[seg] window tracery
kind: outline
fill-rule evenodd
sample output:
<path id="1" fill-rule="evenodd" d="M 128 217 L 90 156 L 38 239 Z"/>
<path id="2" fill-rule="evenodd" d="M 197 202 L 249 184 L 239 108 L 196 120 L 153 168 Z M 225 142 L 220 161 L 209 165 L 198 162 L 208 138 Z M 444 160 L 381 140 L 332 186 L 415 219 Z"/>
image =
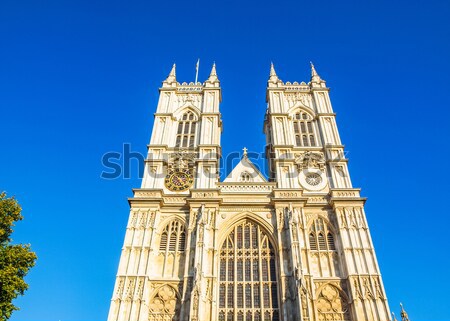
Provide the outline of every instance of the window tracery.
<path id="1" fill-rule="evenodd" d="M 180 300 L 178 296 L 177 291 L 172 287 L 168 285 L 165 285 L 160 288 L 150 302 L 149 307 L 149 321 L 164 321 L 169 320 L 174 321 L 179 320 L 178 317 L 180 305 Z"/>
<path id="2" fill-rule="evenodd" d="M 317 218 L 313 223 L 310 228 L 309 235 L 309 240 L 310 250 L 315 251 L 334 251 L 336 250 L 334 237 L 327 224 L 325 223 L 323 218 Z"/>
<path id="3" fill-rule="evenodd" d="M 175 147 L 185 147 L 190 148 L 194 147 L 195 139 L 195 135 L 197 122 L 195 116 L 191 111 L 187 111 L 181 118 L 179 122 L 178 127 Z"/>
<path id="4" fill-rule="evenodd" d="M 159 250 L 163 252 L 183 252 L 185 249 L 186 242 L 185 229 L 183 224 L 178 221 L 171 221 L 164 229 L 161 235 L 160 244 Z"/>
<path id="5" fill-rule="evenodd" d="M 325 320 L 335 320 L 346 321 L 350 320 L 349 310 L 347 301 L 338 289 L 331 285 L 328 284 L 323 287 L 318 296 L 317 303 L 318 316 L 320 321 Z"/>
<path id="6" fill-rule="evenodd" d="M 267 235 L 261 229 L 259 225 L 249 220 L 245 220 L 234 227 L 224 242 L 220 252 L 219 314 L 219 321 L 232 320 L 251 320 L 255 321 L 270 320 L 279 320 L 278 295 L 275 251 Z"/>
<path id="7" fill-rule="evenodd" d="M 314 122 L 311 116 L 307 112 L 300 111 L 294 115 L 294 120 L 293 120 L 295 136 L 297 146 L 309 147 L 310 146 L 317 146 L 316 142 L 314 126 Z"/>

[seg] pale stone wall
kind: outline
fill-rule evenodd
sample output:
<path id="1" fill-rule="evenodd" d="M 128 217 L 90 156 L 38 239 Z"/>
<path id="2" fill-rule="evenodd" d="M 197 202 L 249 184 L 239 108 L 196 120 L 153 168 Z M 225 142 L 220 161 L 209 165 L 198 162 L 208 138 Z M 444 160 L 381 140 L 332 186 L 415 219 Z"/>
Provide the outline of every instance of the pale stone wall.
<path id="1" fill-rule="evenodd" d="M 281 82 L 272 66 L 267 91 L 268 108 L 264 128 L 267 138 L 271 178 L 268 182 L 246 156 L 245 152 L 240 162 L 222 184 L 216 177 L 203 173 L 217 171 L 221 128 L 219 105 L 221 98 L 220 87 L 214 67 L 208 80 L 203 84 L 177 84 L 174 68 L 162 86 L 149 150 L 152 157 L 147 160 L 145 176 L 141 188 L 134 190 L 134 197 L 129 200 L 131 208 L 115 286 L 108 321 L 165 320 L 220 320 L 221 302 L 220 283 L 222 279 L 220 262 L 223 257 L 223 246 L 235 227 L 243 222 L 249 222 L 260 229 L 275 253 L 276 290 L 271 297 L 271 309 L 261 309 L 273 319 L 315 321 L 323 320 L 382 321 L 390 320 L 389 309 L 364 210 L 365 199 L 352 186 L 327 88 L 313 68 L 310 84 Z M 195 145 L 189 152 L 196 155 L 195 162 L 188 162 L 197 172 L 193 186 L 185 191 L 178 192 L 167 189 L 164 175 L 154 175 L 166 171 L 170 163 L 170 156 L 178 152 L 175 146 L 178 123 L 185 110 L 191 110 L 198 122 Z M 311 126 L 309 133 L 316 139 L 312 147 L 298 144 L 295 122 L 300 112 L 306 114 L 305 126 Z M 247 316 L 239 313 L 233 316 L 234 321 Z M 254 321 L 258 314 L 251 314 Z"/>

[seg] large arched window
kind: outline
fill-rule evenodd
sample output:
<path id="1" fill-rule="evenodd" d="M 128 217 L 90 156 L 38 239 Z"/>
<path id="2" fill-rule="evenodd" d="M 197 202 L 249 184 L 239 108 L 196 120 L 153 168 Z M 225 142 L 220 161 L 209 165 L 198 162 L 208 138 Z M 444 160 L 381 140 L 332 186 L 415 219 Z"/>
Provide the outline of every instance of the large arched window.
<path id="1" fill-rule="evenodd" d="M 190 147 L 188 148 L 194 147 L 196 127 L 197 123 L 196 124 L 196 119 L 194 115 L 191 111 L 187 111 L 181 118 L 179 122 L 178 127 L 176 139 L 176 147 Z"/>
<path id="2" fill-rule="evenodd" d="M 314 122 L 312 118 L 308 113 L 304 112 L 300 112 L 295 114 L 293 124 L 294 124 L 294 128 L 296 143 L 297 146 L 301 146 L 305 147 L 312 146 L 317 146 L 315 135 L 314 126 Z"/>
<path id="3" fill-rule="evenodd" d="M 183 251 L 185 250 L 186 240 L 184 225 L 177 221 L 171 221 L 164 229 L 161 235 L 160 245 L 159 250 L 163 252 L 168 252 Z"/>
<path id="4" fill-rule="evenodd" d="M 309 240 L 310 250 L 315 251 L 334 251 L 336 250 L 334 238 L 333 234 L 328 227 L 328 225 L 324 222 L 323 218 L 317 218 L 313 223 L 310 228 L 309 235 Z"/>
<path id="5" fill-rule="evenodd" d="M 235 226 L 222 245 L 220 253 L 219 302 L 218 321 L 252 321 L 279 320 L 279 313 L 277 279 L 275 251 L 266 233 L 263 232 L 259 225 L 249 220 L 245 220 Z"/>

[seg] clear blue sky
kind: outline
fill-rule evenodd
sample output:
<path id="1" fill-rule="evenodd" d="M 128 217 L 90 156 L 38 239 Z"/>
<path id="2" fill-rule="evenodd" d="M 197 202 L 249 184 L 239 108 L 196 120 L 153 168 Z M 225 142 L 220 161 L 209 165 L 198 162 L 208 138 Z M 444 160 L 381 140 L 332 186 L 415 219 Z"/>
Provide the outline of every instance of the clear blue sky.
<path id="1" fill-rule="evenodd" d="M 106 319 L 128 215 L 127 197 L 131 196 L 131 189 L 141 185 L 135 171 L 131 179 L 100 179 L 102 154 L 109 151 L 121 151 L 122 143 L 130 143 L 133 150 L 144 153 L 150 137 L 159 86 L 176 61 L 178 81 L 193 81 L 196 59 L 201 59 L 199 80 L 205 80 L 215 60 L 223 91 L 223 153 L 228 153 L 246 146 L 253 151 L 262 151 L 264 146 L 262 127 L 265 104 L 265 90 L 270 61 L 274 61 L 279 77 L 285 81 L 308 81 L 310 59 L 328 84 L 342 139 L 348 152 L 352 181 L 369 199 L 366 210 L 391 308 L 398 313 L 398 302 L 404 302 L 412 320 L 449 320 L 448 299 L 450 261 L 448 193 L 449 174 L 450 102 L 450 3 L 446 1 L 249 1 L 36 1 L 2 0 L 0 4 L 0 135 L 1 139 L 0 188 L 17 197 L 22 205 L 25 219 L 17 225 L 14 241 L 30 243 L 40 259 L 27 278 L 30 288 L 24 297 L 16 301 L 21 307 L 11 320 L 44 321 L 60 320 L 85 321 Z"/>

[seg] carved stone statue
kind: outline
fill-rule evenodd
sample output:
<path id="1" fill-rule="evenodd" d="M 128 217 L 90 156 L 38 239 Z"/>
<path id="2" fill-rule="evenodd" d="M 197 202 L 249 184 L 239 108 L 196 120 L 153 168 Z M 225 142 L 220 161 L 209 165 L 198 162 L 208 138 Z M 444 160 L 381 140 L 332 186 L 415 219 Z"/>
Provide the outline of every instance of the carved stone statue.
<path id="1" fill-rule="evenodd" d="M 309 168 L 314 168 L 318 169 L 323 170 L 325 166 L 325 161 L 323 153 L 317 152 L 313 152 L 309 151 L 311 152 L 300 153 L 295 155 L 295 162 L 297 166 L 299 171 Z"/>

